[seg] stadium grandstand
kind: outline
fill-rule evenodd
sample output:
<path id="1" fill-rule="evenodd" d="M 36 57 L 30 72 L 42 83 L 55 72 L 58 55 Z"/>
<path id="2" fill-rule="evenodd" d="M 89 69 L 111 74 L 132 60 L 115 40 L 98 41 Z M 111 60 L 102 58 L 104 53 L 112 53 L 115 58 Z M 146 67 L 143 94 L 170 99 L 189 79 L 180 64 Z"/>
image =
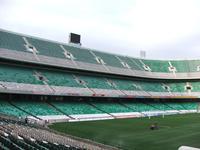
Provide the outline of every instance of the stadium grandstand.
<path id="1" fill-rule="evenodd" d="M 0 123 L 0 145 L 1 149 L 66 149 L 74 150 L 83 149 L 115 149 L 115 148 L 70 136 L 66 136 L 55 133 L 46 127 L 46 124 L 58 122 L 70 122 L 124 118 L 132 118 L 171 115 L 174 114 L 197 113 L 199 111 L 200 83 L 199 77 L 200 73 L 200 60 L 153 60 L 143 59 L 107 53 L 83 47 L 79 44 L 69 43 L 61 43 L 8 31 L 0 29 L 0 112 L 1 116 Z"/>

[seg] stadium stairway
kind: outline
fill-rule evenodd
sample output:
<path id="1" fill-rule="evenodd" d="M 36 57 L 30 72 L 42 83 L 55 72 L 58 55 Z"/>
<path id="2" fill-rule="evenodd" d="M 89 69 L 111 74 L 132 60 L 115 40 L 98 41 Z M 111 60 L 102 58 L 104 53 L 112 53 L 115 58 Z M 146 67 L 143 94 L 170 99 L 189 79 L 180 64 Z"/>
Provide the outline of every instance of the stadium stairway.
<path id="1" fill-rule="evenodd" d="M 142 115 L 140 116 L 145 116 L 145 115 L 142 111 L 138 111 L 133 108 L 132 108 L 124 103 L 120 101 L 118 103 L 123 106 L 129 109 L 134 112 L 138 112 Z"/>
<path id="2" fill-rule="evenodd" d="M 114 115 L 106 111 L 99 108 L 95 105 L 89 102 L 85 102 L 89 105 L 90 105 L 98 110 L 103 113 L 107 114 L 112 117 L 115 118 L 116 118 Z"/>
<path id="3" fill-rule="evenodd" d="M 23 112 L 25 111 L 20 110 L 9 103 L 7 102 L 9 101 L 1 100 L 0 103 L 0 113 L 12 116 L 22 117 L 27 115 L 27 113 Z"/>
<path id="4" fill-rule="evenodd" d="M 115 101 L 107 101 L 109 102 L 105 101 L 97 100 L 95 101 L 90 101 L 90 105 L 91 104 L 98 109 L 99 109 L 104 112 L 105 112 L 115 118 L 129 118 L 140 117 L 144 116 L 143 114 L 139 112 L 135 112 L 132 110 L 126 107 Z"/>
<path id="5" fill-rule="evenodd" d="M 22 122 L 12 120 L 5 118 L 0 117 L 0 149 L 5 150 L 57 150 L 84 150 L 88 149 L 92 150 L 95 149 L 99 150 L 101 149 L 105 149 L 105 146 L 101 148 L 97 145 L 92 145 L 94 144 L 87 142 L 77 140 L 79 139 L 74 139 L 71 137 L 60 135 L 52 132 L 44 128 L 36 126 L 31 126 Z"/>
<path id="6" fill-rule="evenodd" d="M 72 116 L 70 119 L 70 117 L 64 114 L 56 109 L 51 105 L 48 104 L 48 103 L 40 101 L 12 101 L 12 104 L 19 109 L 25 112 L 29 115 L 23 116 L 29 118 L 27 119 L 31 121 L 38 122 L 40 124 L 44 124 L 46 122 L 50 123 L 54 122 L 58 122 L 67 121 L 71 119 L 72 118 L 74 119 Z"/>
<path id="7" fill-rule="evenodd" d="M 43 120 L 30 112 L 23 109 L 13 103 L 14 102 L 9 101 L 10 105 L 11 105 L 18 109 L 22 111 L 28 115 L 29 115 L 39 120 Z"/>
<path id="8" fill-rule="evenodd" d="M 161 109 L 161 107 L 159 107 L 158 108 L 157 103 L 152 103 L 148 102 L 150 103 L 146 102 L 142 102 L 145 104 L 155 109 L 156 110 L 161 111 L 165 111 L 165 109 Z"/>
<path id="9" fill-rule="evenodd" d="M 184 102 L 186 103 L 181 103 L 182 107 L 186 109 L 184 110 L 193 110 L 191 109 L 195 110 L 198 109 L 199 103 L 198 102 L 196 103 L 192 102 L 194 103 L 190 102 Z"/>
<path id="10" fill-rule="evenodd" d="M 45 102 L 54 108 L 61 113 L 65 115 L 71 119 L 76 119 L 74 118 L 65 112 L 61 110 L 61 109 L 57 107 L 53 104 L 49 102 Z"/>
<path id="11" fill-rule="evenodd" d="M 180 113 L 181 113 L 180 109 L 176 108 L 178 107 L 173 107 L 173 104 L 167 103 L 165 103 L 166 106 L 170 108 L 172 109 L 170 110 L 175 110 L 179 112 Z M 182 106 L 182 108 L 183 108 L 183 107 Z"/>

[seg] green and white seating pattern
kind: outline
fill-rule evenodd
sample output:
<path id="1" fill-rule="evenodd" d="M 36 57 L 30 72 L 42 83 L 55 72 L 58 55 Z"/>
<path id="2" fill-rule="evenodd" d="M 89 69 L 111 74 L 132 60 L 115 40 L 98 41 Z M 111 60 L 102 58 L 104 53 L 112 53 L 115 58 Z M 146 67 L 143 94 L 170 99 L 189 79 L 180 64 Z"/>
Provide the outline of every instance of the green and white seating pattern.
<path id="1" fill-rule="evenodd" d="M 144 64 L 149 66 L 152 72 L 169 72 L 168 66 L 169 67 L 168 61 L 163 61 L 165 60 L 161 61 L 163 60 L 149 60 L 143 59 L 142 61 Z"/>
<path id="2" fill-rule="evenodd" d="M 17 107 L 21 108 L 21 109 L 31 113 L 32 114 L 36 116 L 41 116 L 56 115 L 62 115 L 62 113 L 61 113 L 51 106 L 44 102 L 34 101 L 13 101 L 13 102 Z"/>
<path id="3" fill-rule="evenodd" d="M 49 104 L 45 102 L 39 101 L 34 101 L 28 100 L 26 101 L 12 100 L 12 106 L 9 102 L 2 100 L 0 102 L 0 113 L 3 114 L 11 115 L 19 117 L 23 117 L 32 115 L 37 116 L 47 116 L 66 115 L 70 115 L 91 114 L 95 114 L 116 113 L 139 112 L 157 111 L 178 110 L 197 110 L 198 106 L 198 102 L 161 102 L 163 103 L 157 102 L 146 102 L 148 103 L 129 101 L 120 101 L 122 102 L 110 101 L 94 100 L 86 101 L 88 100 L 82 101 L 54 101 L 48 102 Z"/>
<path id="4" fill-rule="evenodd" d="M 52 104 L 65 113 L 69 115 L 74 114 L 98 114 L 103 113 L 97 109 L 96 109 L 90 105 L 84 102 L 74 102 L 70 101 L 72 102 L 52 102 Z"/>
<path id="5" fill-rule="evenodd" d="M 187 110 L 193 110 L 191 109 L 195 110 L 198 109 L 199 104 L 197 103 L 186 102 L 184 103 L 180 103 L 184 109 L 185 108 Z"/>
<path id="6" fill-rule="evenodd" d="M 38 84 L 43 84 L 43 82 L 37 79 L 34 75 L 34 70 L 29 69 L 24 67 L 20 67 L 5 65 L 0 65 L 0 81 L 12 82 L 21 83 Z"/>
<path id="7" fill-rule="evenodd" d="M 191 85 L 190 92 L 200 92 L 200 81 L 197 80 L 188 82 L 184 81 L 162 81 L 164 80 L 159 81 L 145 80 L 140 80 L 121 78 L 116 78 L 108 76 L 102 76 L 90 75 L 78 73 L 67 72 L 60 70 L 54 70 L 40 69 L 30 68 L 19 66 L 0 64 L 0 81 L 3 85 L 4 82 L 29 84 L 46 86 L 44 85 L 47 84 L 50 86 L 56 86 L 62 88 L 62 87 L 81 88 L 87 89 L 88 88 L 92 89 L 107 90 L 115 91 L 119 90 L 123 91 L 130 91 L 153 92 L 161 93 L 169 93 L 169 91 L 173 93 L 188 93 L 188 90 L 186 89 L 186 85 Z M 164 85 L 168 86 L 170 89 L 165 89 Z M 0 87 L 1 89 L 1 84 Z"/>
<path id="8" fill-rule="evenodd" d="M 200 60 L 155 60 L 143 59 L 128 57 L 102 52 L 76 46 L 69 45 L 61 43 L 45 40 L 24 35 L 20 35 L 18 34 L 0 30 L 0 48 L 30 53 L 30 52 L 27 51 L 26 47 L 26 43 L 24 39 L 22 38 L 25 38 L 28 43 L 32 46 L 36 48 L 37 52 L 39 52 L 35 54 L 40 55 L 64 59 L 70 59 L 65 56 L 64 52 L 67 52 L 73 55 L 74 61 L 84 62 L 94 64 L 99 64 L 96 59 L 96 57 L 102 59 L 105 64 L 105 66 L 109 66 L 127 69 L 122 63 L 124 63 L 128 65 L 131 69 L 136 70 L 140 70 L 144 71 L 144 65 L 146 65 L 150 68 L 151 72 L 157 72 L 170 73 L 169 68 L 170 64 L 174 67 L 176 68 L 176 72 L 179 73 L 195 72 L 199 72 L 198 66 L 200 65 Z"/>
<path id="9" fill-rule="evenodd" d="M 59 44 L 51 42 L 48 42 L 43 40 L 39 40 L 34 38 L 27 38 L 27 40 L 28 40 L 30 44 L 34 46 L 38 52 L 38 54 L 52 57 L 56 57 L 65 59 L 66 58 L 64 54 L 64 52 L 60 46 L 59 45 Z"/>
<path id="10" fill-rule="evenodd" d="M 1 100 L 0 103 L 0 113 L 10 115 L 16 116 L 20 117 L 27 116 L 27 114 L 21 110 L 16 108 L 17 107 L 12 106 L 11 104 L 6 101 Z"/>
<path id="11" fill-rule="evenodd" d="M 109 102 L 110 101 L 106 102 L 105 101 L 103 102 L 95 101 L 97 102 L 92 102 L 93 106 L 94 105 L 101 110 L 108 113 L 116 113 L 127 112 L 131 112 L 131 110 L 117 103 Z"/>
<path id="12" fill-rule="evenodd" d="M 172 108 L 171 109 L 179 110 L 183 110 L 184 108 L 181 104 L 177 103 L 167 103 L 168 106 Z"/>
<path id="13" fill-rule="evenodd" d="M 63 46 L 66 51 L 70 53 L 71 53 L 74 58 L 75 61 L 85 62 L 89 63 L 98 64 L 95 58 L 92 54 L 88 49 L 81 48 L 67 45 L 65 45 Z"/>
<path id="14" fill-rule="evenodd" d="M 46 71 L 42 70 L 44 71 L 40 71 L 45 78 L 46 76 L 47 82 L 49 85 L 60 86 L 78 87 L 83 87 L 82 85 L 77 83 L 74 78 L 72 74 L 70 73 L 59 72 L 51 71 Z"/>
<path id="15" fill-rule="evenodd" d="M 122 103 L 125 105 L 130 108 L 131 108 L 132 111 L 137 112 L 150 111 L 154 111 L 159 110 L 149 105 L 143 103 L 139 103 L 135 102 L 137 103 L 127 102 L 126 103 Z"/>
<path id="16" fill-rule="evenodd" d="M 115 55 L 110 54 L 97 51 L 93 51 L 97 57 L 98 57 L 104 61 L 105 65 L 117 67 L 123 68 L 123 66 L 120 62 Z"/>
<path id="17" fill-rule="evenodd" d="M 0 47 L 2 48 L 14 50 L 27 52 L 27 51 L 24 45 L 25 45 L 25 43 L 22 37 L 23 36 L 21 36 L 14 34 L 6 32 L 0 31 Z"/>
<path id="18" fill-rule="evenodd" d="M 107 80 L 105 79 L 107 78 L 101 77 L 89 76 L 77 75 L 77 77 L 83 81 L 84 83 L 85 81 L 85 85 L 90 88 L 105 89 L 112 89 L 114 88 L 110 85 L 109 84 Z"/>

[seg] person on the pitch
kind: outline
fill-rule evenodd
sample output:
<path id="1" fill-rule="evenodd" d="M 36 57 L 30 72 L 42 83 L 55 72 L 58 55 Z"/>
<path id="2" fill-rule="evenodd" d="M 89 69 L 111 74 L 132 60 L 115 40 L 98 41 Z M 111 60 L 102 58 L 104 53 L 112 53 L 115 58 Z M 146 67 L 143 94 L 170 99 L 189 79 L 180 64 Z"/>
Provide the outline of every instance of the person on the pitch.
<path id="1" fill-rule="evenodd" d="M 157 123 L 153 123 L 152 125 L 151 123 L 150 130 L 155 130 L 159 129 L 158 124 Z"/>

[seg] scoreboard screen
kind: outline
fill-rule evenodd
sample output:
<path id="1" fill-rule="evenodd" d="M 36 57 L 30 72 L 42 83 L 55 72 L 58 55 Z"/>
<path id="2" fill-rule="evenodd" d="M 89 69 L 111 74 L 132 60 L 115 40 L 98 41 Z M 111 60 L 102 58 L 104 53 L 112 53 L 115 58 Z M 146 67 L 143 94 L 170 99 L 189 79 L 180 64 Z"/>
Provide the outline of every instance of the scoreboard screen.
<path id="1" fill-rule="evenodd" d="M 69 40 L 70 38 L 70 43 L 80 44 L 81 36 L 77 34 L 73 33 L 70 33 Z"/>

